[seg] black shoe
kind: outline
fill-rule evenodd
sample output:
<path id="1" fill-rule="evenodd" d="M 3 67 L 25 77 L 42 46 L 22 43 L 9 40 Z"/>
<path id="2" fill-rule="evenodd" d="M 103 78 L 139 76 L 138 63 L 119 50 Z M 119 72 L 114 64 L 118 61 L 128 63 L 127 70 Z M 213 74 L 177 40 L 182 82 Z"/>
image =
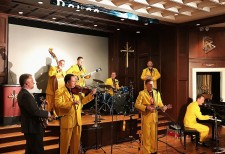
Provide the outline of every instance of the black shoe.
<path id="1" fill-rule="evenodd" d="M 198 144 L 204 147 L 209 147 L 209 145 L 204 142 L 200 142 L 199 140 Z"/>

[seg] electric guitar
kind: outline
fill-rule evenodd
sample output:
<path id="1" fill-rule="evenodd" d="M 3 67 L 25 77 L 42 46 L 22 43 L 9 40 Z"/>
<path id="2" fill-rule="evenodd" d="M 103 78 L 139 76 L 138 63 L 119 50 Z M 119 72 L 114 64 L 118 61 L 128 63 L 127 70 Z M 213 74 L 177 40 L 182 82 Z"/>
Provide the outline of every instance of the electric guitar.
<path id="1" fill-rule="evenodd" d="M 80 75 L 81 78 L 87 78 L 87 77 L 92 75 L 100 71 L 103 71 L 101 70 L 103 69 L 100 68 L 96 69 L 96 70 L 84 75 Z"/>

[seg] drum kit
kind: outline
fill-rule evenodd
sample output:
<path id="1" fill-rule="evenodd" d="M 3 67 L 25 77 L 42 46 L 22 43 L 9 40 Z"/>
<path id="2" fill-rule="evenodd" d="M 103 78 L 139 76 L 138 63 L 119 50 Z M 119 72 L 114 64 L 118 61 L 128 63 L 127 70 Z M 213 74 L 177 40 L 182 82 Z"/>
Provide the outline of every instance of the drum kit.
<path id="1" fill-rule="evenodd" d="M 100 115 L 100 113 L 107 114 L 112 114 L 114 110 L 117 114 L 125 114 L 130 111 L 132 107 L 131 106 L 133 105 L 129 105 L 130 103 L 130 94 L 134 95 L 133 94 L 133 88 L 123 87 L 122 86 L 119 90 L 115 90 L 111 85 L 105 85 L 103 81 L 97 79 L 93 79 L 93 80 L 96 84 L 97 90 L 97 96 L 96 94 L 97 100 L 97 106 L 99 106 L 97 111 Z M 111 89 L 113 92 L 113 94 L 108 93 Z"/>

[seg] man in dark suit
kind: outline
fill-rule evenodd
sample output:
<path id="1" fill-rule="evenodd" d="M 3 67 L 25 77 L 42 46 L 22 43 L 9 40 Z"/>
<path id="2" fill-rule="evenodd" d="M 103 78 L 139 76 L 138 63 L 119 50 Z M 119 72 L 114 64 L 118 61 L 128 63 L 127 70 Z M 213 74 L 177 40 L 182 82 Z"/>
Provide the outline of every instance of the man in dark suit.
<path id="1" fill-rule="evenodd" d="M 44 153 L 44 146 L 43 141 L 44 129 L 41 123 L 40 118 L 48 118 L 50 115 L 50 113 L 46 111 L 42 110 L 39 109 L 34 97 L 30 91 L 34 88 L 34 81 L 31 74 L 22 74 L 19 79 L 19 82 L 22 88 L 19 93 L 17 97 L 19 106 L 21 111 L 21 123 L 22 131 L 26 140 L 26 149 L 25 154 L 40 154 Z"/>

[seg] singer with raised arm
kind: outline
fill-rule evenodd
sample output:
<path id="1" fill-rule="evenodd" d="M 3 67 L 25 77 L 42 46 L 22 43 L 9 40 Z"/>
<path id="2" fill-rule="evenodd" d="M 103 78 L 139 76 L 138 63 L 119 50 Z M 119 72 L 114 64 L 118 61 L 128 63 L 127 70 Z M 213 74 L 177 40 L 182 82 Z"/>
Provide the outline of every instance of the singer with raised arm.
<path id="1" fill-rule="evenodd" d="M 153 88 L 156 89 L 157 89 L 157 81 L 161 76 L 159 72 L 156 68 L 153 67 L 153 63 L 150 59 L 147 63 L 147 68 L 143 69 L 141 77 L 142 80 L 145 81 L 148 79 L 152 80 L 153 84 Z M 145 85 L 144 83 L 144 88 L 146 88 Z"/>
<path id="2" fill-rule="evenodd" d="M 44 132 L 44 128 L 42 124 L 41 118 L 46 118 L 46 119 L 51 116 L 49 112 L 39 109 L 39 108 L 35 99 L 31 91 L 34 87 L 34 82 L 33 78 L 31 74 L 22 74 L 19 78 L 19 82 L 22 88 L 19 93 L 17 97 L 19 107 L 21 111 L 21 126 L 26 142 L 25 154 L 43 154 L 44 152 L 44 145 L 43 140 Z"/>
<path id="3" fill-rule="evenodd" d="M 212 116 L 206 115 L 202 115 L 199 105 L 200 107 L 204 102 L 204 96 L 202 94 L 198 94 L 195 102 L 190 103 L 187 107 L 186 113 L 184 119 L 184 126 L 188 128 L 196 129 L 200 134 L 200 140 L 199 144 L 203 146 L 208 147 L 208 145 L 204 142 L 207 137 L 209 133 L 209 127 L 205 125 L 203 125 L 199 123 L 197 123 L 196 119 L 198 118 L 200 120 L 207 120 L 212 119 Z"/>
<path id="4" fill-rule="evenodd" d="M 64 79 L 65 83 L 65 86 L 57 90 L 56 89 L 55 98 L 55 105 L 58 110 L 59 110 L 60 124 L 60 154 L 66 154 L 68 153 L 69 145 L 70 147 L 70 154 L 78 154 L 80 143 L 81 131 L 82 127 L 81 112 L 83 105 L 89 102 L 94 99 L 94 94 L 96 93 L 96 89 L 91 90 L 91 92 L 86 96 L 85 97 L 83 93 L 75 93 L 74 94 L 73 89 L 76 85 L 77 80 L 77 76 L 76 76 L 72 74 L 67 74 Z"/>
<path id="5" fill-rule="evenodd" d="M 145 83 L 146 89 L 140 91 L 135 103 L 135 108 L 137 108 L 141 113 L 142 132 L 143 148 L 143 154 L 152 154 L 157 153 L 157 132 L 156 134 L 157 128 L 157 124 L 156 124 L 158 120 L 157 113 L 157 108 L 159 108 L 163 111 L 165 111 L 167 110 L 167 106 L 164 106 L 162 102 L 160 93 L 157 91 L 153 89 L 152 80 L 148 79 L 144 81 L 146 82 Z"/>
<path id="6" fill-rule="evenodd" d="M 55 91 L 63 86 L 64 86 L 64 78 L 66 74 L 66 73 L 63 69 L 65 65 L 65 60 L 59 60 L 57 66 L 51 66 L 48 72 L 48 82 L 46 90 L 46 99 L 47 103 L 46 110 L 50 112 L 56 117 L 58 113 L 55 110 Z"/>
<path id="7" fill-rule="evenodd" d="M 87 74 L 87 70 L 86 69 L 83 65 L 83 61 L 84 61 L 83 57 L 80 57 L 80 55 L 77 59 L 77 64 L 73 65 L 67 70 L 67 74 L 73 74 L 77 76 L 79 80 L 77 81 L 77 85 L 82 86 L 80 87 L 85 87 L 86 84 L 85 79 L 89 79 L 91 76 L 91 74 Z"/>
<path id="8" fill-rule="evenodd" d="M 106 79 L 105 84 L 105 85 L 109 85 L 112 86 L 112 89 L 109 89 L 108 92 L 111 96 L 115 93 L 113 92 L 119 90 L 120 86 L 119 88 L 119 82 L 117 78 L 116 80 L 116 75 L 117 77 L 116 72 L 112 72 L 111 75 L 111 77 Z"/>

